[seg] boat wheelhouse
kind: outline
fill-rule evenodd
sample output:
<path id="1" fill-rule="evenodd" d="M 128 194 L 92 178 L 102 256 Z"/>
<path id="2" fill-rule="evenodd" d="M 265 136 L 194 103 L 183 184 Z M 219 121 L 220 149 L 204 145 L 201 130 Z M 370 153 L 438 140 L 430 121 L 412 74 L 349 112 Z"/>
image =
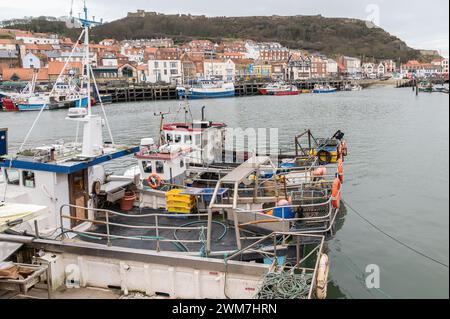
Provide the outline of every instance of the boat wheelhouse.
<path id="1" fill-rule="evenodd" d="M 61 225 L 58 215 L 61 205 L 65 203 L 84 208 L 80 209 L 72 209 L 71 216 L 81 219 L 88 219 L 93 217 L 86 208 L 95 208 L 95 202 L 92 196 L 96 194 L 96 187 L 110 191 L 118 190 L 134 182 L 120 178 L 121 183 L 114 183 L 114 176 L 107 176 L 103 164 L 117 158 L 131 155 L 138 150 L 138 147 L 131 147 L 112 145 L 103 141 L 102 136 L 102 119 L 98 116 L 85 113 L 81 115 L 76 112 L 77 116 L 70 116 L 67 120 L 76 121 L 83 126 L 83 143 L 66 143 L 62 141 L 51 145 L 38 147 L 24 150 L 12 156 L 4 156 L 0 164 L 3 175 L 3 182 L 0 186 L 1 191 L 5 196 L 4 201 L 18 203 L 30 203 L 49 207 L 51 218 L 40 221 L 39 228 L 42 233 L 50 233 L 61 227 L 67 226 L 67 223 L 84 225 L 86 228 L 90 225 L 74 220 L 66 221 L 66 225 Z"/>

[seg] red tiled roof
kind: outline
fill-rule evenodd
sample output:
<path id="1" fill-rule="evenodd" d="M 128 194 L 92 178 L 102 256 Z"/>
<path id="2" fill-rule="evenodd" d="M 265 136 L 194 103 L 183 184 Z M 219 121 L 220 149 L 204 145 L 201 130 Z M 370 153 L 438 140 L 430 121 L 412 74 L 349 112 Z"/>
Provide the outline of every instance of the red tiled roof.
<path id="1" fill-rule="evenodd" d="M 25 44 L 25 49 L 28 50 L 48 51 L 50 51 L 54 50 L 53 46 L 49 44 Z"/>
<path id="2" fill-rule="evenodd" d="M 59 75 L 61 71 L 64 66 L 65 62 L 54 61 L 50 61 L 48 64 L 48 74 L 51 75 Z M 83 64 L 80 62 L 69 62 L 66 68 L 66 72 L 68 73 L 70 69 L 79 69 L 81 73 L 83 69 Z"/>
<path id="3" fill-rule="evenodd" d="M 0 44 L 16 44 L 17 42 L 16 40 L 10 39 L 0 39 Z"/>
<path id="4" fill-rule="evenodd" d="M 17 77 L 22 81 L 31 81 L 33 76 L 34 71 L 33 69 L 15 68 L 4 68 L 3 71 L 3 80 L 12 80 L 13 77 Z M 46 69 L 39 69 L 38 71 L 38 75 L 37 80 L 40 81 L 47 81 L 49 78 L 48 70 Z"/>

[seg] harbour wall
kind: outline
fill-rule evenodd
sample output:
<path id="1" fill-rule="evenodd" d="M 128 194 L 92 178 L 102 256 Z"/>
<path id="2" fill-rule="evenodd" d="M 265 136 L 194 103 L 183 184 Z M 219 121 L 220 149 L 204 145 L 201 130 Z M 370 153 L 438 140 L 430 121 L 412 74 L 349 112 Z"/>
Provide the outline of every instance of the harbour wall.
<path id="1" fill-rule="evenodd" d="M 104 94 L 111 95 L 113 104 L 114 103 L 166 100 L 171 100 L 179 98 L 178 97 L 175 85 L 128 85 L 124 86 L 107 87 L 103 86 L 99 87 L 100 94 Z M 371 82 L 363 81 L 341 80 L 309 80 L 305 81 L 295 81 L 291 83 L 295 85 L 301 90 L 312 90 L 316 84 L 329 84 L 339 90 L 343 89 L 345 85 L 357 82 L 362 86 L 365 87 L 369 86 Z M 236 97 L 253 96 L 260 94 L 258 90 L 268 84 L 268 82 L 248 82 L 244 83 L 235 83 Z"/>

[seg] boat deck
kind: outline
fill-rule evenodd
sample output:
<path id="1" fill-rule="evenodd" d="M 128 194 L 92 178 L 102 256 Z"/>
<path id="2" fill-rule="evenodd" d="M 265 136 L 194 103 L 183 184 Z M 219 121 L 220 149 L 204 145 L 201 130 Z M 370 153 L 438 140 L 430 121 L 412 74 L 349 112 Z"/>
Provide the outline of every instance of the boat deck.
<path id="1" fill-rule="evenodd" d="M 168 213 L 161 210 L 135 208 L 134 210 L 127 213 L 131 216 L 142 215 L 147 215 L 140 218 L 121 216 L 109 216 L 109 230 L 111 237 L 110 245 L 130 248 L 148 250 L 157 250 L 159 243 L 160 251 L 179 252 L 189 253 L 193 255 L 200 255 L 205 248 L 207 232 L 206 228 L 207 222 L 204 217 L 171 217 Z M 218 216 L 212 223 L 212 231 L 211 252 L 229 252 L 237 250 L 235 230 L 224 220 Z M 89 234 L 80 233 L 76 238 L 84 241 L 96 243 L 107 244 L 107 237 L 96 236 L 92 233 L 99 234 L 107 234 L 107 228 L 105 223 L 92 226 L 89 230 Z M 158 217 L 158 229 L 129 228 L 111 224 L 116 224 L 141 227 L 156 226 L 155 219 L 151 214 L 167 214 L 167 217 Z M 202 241 L 197 243 L 184 243 L 178 242 L 185 240 Z M 182 229 L 185 227 L 195 227 L 201 229 Z M 105 220 L 105 217 L 97 217 L 98 220 Z M 162 241 L 165 239 L 174 241 L 170 242 Z M 156 237 L 161 239 L 158 243 Z M 202 230 L 202 226 L 206 227 Z"/>

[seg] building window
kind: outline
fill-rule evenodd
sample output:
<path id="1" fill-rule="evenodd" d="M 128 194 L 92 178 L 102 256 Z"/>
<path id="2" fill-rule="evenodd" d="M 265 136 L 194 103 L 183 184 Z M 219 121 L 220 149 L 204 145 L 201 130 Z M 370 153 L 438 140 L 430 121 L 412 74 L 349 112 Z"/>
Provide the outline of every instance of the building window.
<path id="1" fill-rule="evenodd" d="M 14 169 L 8 169 L 5 171 L 6 175 L 7 184 L 11 185 L 15 185 L 19 186 L 20 184 L 20 175 L 18 170 Z"/>
<path id="2" fill-rule="evenodd" d="M 181 159 L 180 162 L 180 168 L 183 168 L 184 166 L 184 159 Z"/>
<path id="3" fill-rule="evenodd" d="M 35 173 L 31 171 L 23 171 L 22 174 L 23 180 L 23 184 L 25 187 L 34 188 L 35 188 L 36 184 L 35 179 Z"/>

